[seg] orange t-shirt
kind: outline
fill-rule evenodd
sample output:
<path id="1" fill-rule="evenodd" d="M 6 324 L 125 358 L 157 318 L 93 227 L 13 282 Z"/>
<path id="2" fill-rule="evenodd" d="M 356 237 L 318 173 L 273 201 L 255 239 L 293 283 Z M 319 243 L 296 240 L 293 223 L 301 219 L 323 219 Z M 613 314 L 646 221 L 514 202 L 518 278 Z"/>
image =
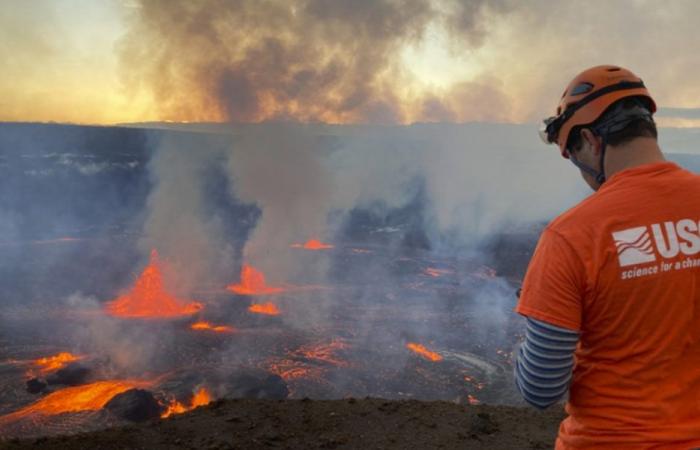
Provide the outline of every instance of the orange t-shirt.
<path id="1" fill-rule="evenodd" d="M 525 278 L 517 313 L 580 332 L 580 341 L 574 356 L 576 361 L 566 409 L 569 415 L 561 424 L 556 449 L 602 448 L 606 449 L 686 449 L 700 445 L 700 177 L 669 161 L 635 167 L 615 174 L 594 194 L 550 223 L 543 232 Z"/>

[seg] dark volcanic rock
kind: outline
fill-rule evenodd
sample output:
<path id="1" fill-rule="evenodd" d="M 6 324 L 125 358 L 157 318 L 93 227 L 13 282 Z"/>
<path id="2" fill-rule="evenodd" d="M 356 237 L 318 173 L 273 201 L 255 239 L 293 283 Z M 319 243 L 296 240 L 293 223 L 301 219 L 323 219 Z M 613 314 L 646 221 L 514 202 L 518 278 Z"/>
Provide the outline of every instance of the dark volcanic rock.
<path id="1" fill-rule="evenodd" d="M 58 384 L 72 386 L 80 385 L 86 383 L 91 373 L 91 369 L 78 363 L 72 363 L 46 378 L 49 385 L 54 385 Z"/>
<path id="2" fill-rule="evenodd" d="M 115 396 L 104 406 L 105 409 L 120 418 L 135 422 L 141 422 L 159 417 L 161 412 L 161 407 L 150 391 L 139 389 L 131 389 Z"/>
<path id="3" fill-rule="evenodd" d="M 275 399 L 279 400 L 288 398 L 289 392 L 288 388 L 285 382 L 280 376 L 266 373 L 243 373 L 233 377 L 229 384 L 229 390 L 226 397 L 253 399 Z"/>
<path id="4" fill-rule="evenodd" d="M 41 380 L 37 378 L 33 378 L 28 380 L 26 384 L 26 388 L 28 392 L 32 394 L 36 394 L 40 393 L 46 389 L 47 384 Z"/>

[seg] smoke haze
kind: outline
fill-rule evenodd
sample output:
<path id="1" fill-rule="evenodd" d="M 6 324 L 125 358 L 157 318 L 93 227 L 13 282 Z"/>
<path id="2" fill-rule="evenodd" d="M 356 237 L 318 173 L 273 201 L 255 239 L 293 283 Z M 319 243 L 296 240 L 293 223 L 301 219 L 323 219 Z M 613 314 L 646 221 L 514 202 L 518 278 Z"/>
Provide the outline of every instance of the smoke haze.
<path id="1" fill-rule="evenodd" d="M 400 65 L 400 51 L 403 46 L 420 42 L 431 22 L 445 23 L 462 44 L 478 46 L 486 32 L 482 17 L 496 7 L 485 1 L 458 1 L 392 0 L 370 1 L 297 0 L 288 2 L 232 1 L 143 1 L 132 18 L 129 32 L 120 45 L 123 79 L 129 88 L 146 87 L 152 91 L 164 117 L 201 121 L 254 122 L 273 119 L 292 119 L 305 122 L 356 122 L 391 123 L 428 119 L 505 117 L 496 109 L 504 104 L 497 80 L 486 79 L 462 83 L 449 93 L 425 96 L 411 93 L 411 77 Z M 464 114 L 468 104 L 486 98 L 493 99 L 492 107 Z"/>

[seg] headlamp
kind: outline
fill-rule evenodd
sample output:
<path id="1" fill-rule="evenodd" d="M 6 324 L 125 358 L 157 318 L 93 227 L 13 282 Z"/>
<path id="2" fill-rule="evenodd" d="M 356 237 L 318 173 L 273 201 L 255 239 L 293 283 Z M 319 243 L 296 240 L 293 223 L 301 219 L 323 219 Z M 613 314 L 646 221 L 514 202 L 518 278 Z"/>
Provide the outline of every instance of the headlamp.
<path id="1" fill-rule="evenodd" d="M 555 144 L 558 132 L 558 128 L 555 123 L 559 116 L 551 116 L 551 117 L 544 119 L 539 129 L 539 135 L 542 140 L 545 144 Z"/>

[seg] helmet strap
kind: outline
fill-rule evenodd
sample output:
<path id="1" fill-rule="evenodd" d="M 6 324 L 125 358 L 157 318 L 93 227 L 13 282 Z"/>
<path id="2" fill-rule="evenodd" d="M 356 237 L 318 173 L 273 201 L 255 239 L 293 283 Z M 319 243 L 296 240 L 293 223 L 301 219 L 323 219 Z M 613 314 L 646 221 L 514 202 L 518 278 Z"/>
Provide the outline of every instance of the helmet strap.
<path id="1" fill-rule="evenodd" d="M 605 155 L 607 147 L 607 140 L 605 135 L 602 135 L 600 158 L 599 167 L 600 165 L 600 171 L 596 177 L 596 180 L 600 186 L 606 181 L 605 169 L 604 168 L 605 159 Z"/>
<path id="2" fill-rule="evenodd" d="M 577 159 L 573 153 L 569 152 L 569 158 L 574 165 L 582 171 L 592 176 L 599 185 L 602 185 L 606 180 L 604 169 L 604 161 L 607 144 L 605 136 L 602 136 L 601 150 L 600 161 L 600 172 L 596 170 Z"/>

